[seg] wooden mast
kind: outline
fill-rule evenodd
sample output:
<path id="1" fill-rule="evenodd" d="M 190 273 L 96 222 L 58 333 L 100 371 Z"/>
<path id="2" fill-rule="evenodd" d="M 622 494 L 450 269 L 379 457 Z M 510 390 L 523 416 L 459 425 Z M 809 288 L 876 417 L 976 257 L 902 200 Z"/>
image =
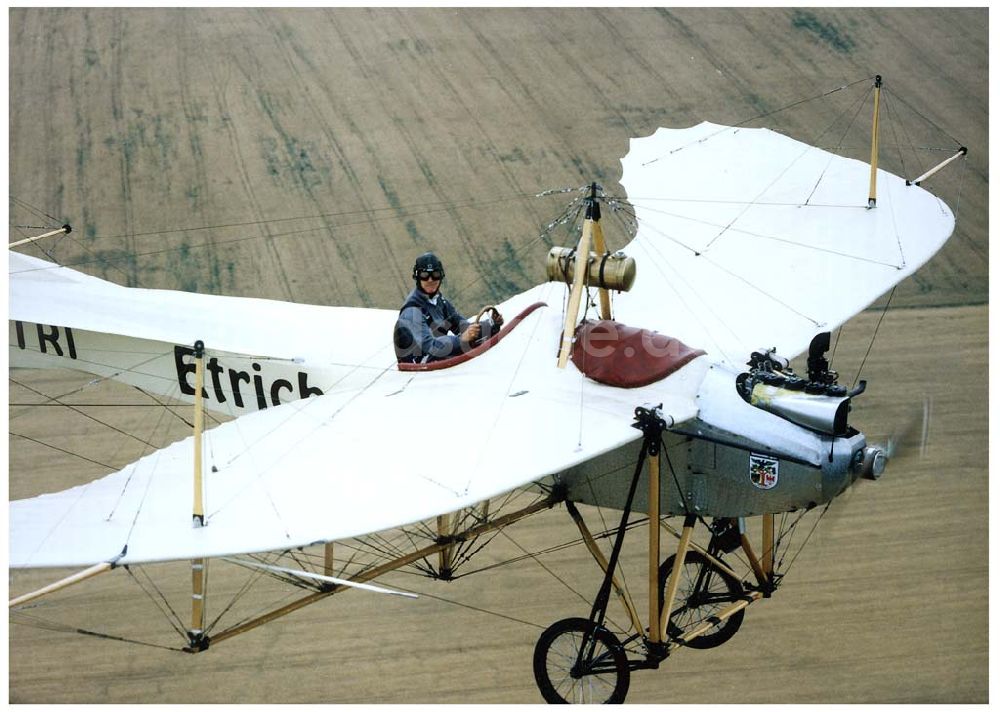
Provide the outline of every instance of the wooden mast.
<path id="1" fill-rule="evenodd" d="M 193 494 L 193 526 L 198 527 L 204 526 L 202 450 L 203 418 L 204 411 L 203 404 L 204 370 L 204 343 L 199 340 L 194 343 L 195 370 L 196 380 L 194 399 L 194 461 Z"/>
<path id="2" fill-rule="evenodd" d="M 591 194 L 587 201 L 587 206 L 580 240 L 576 250 L 573 281 L 570 294 L 558 360 L 558 368 L 564 369 L 569 358 L 575 331 L 577 318 L 589 268 L 591 243 L 600 252 L 606 252 L 603 234 L 600 227 L 600 208 L 596 196 L 597 184 L 591 183 Z M 601 296 L 601 319 L 610 319 L 610 300 L 606 289 L 599 289 Z"/>
<path id="3" fill-rule="evenodd" d="M 881 75 L 876 75 L 875 80 L 874 111 L 873 116 L 870 167 L 870 185 L 868 203 L 868 208 L 874 208 L 876 204 L 876 184 L 878 152 L 878 134 L 879 120 L 880 94 L 882 83 L 882 79 Z"/>
<path id="4" fill-rule="evenodd" d="M 565 368 L 569 358 L 575 331 L 576 321 L 584 287 L 584 280 L 588 267 L 590 245 L 593 227 L 588 208 L 588 215 L 584 221 L 582 235 L 577 248 L 573 283 L 570 294 L 558 360 L 559 369 Z"/>
<path id="5" fill-rule="evenodd" d="M 192 525 L 196 528 L 205 526 L 203 495 L 203 480 L 202 450 L 203 428 L 204 343 L 199 340 L 194 343 L 195 370 L 196 378 L 194 401 L 194 480 Z M 191 625 L 187 633 L 192 647 L 201 647 L 207 645 L 207 639 L 204 634 L 205 614 L 205 597 L 207 578 L 207 559 L 198 558 L 191 561 L 192 579 L 192 604 Z"/>
<path id="6" fill-rule="evenodd" d="M 592 231 L 592 235 L 594 242 L 594 247 L 598 257 L 602 259 L 608 252 L 600 223 L 599 207 L 598 209 L 595 204 L 596 216 L 594 220 Z M 599 285 L 598 290 L 600 306 L 600 314 L 602 320 L 609 320 L 612 318 L 610 302 L 610 295 L 609 290 Z"/>

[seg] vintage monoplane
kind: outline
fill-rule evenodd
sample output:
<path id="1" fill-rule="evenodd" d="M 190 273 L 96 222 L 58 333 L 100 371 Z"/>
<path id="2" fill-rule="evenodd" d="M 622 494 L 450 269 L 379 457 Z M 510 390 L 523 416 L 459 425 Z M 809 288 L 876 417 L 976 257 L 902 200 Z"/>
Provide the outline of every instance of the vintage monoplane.
<path id="1" fill-rule="evenodd" d="M 12 608 L 102 572 L 158 562 L 192 562 L 191 621 L 182 632 L 186 652 L 198 652 L 353 586 L 399 593 L 370 583 L 387 572 L 413 566 L 444 580 L 481 538 L 537 511 L 564 505 L 604 574 L 588 616 L 561 619 L 542 633 L 534 652 L 534 675 L 546 701 L 615 702 L 624 700 L 632 671 L 656 667 L 678 648 L 719 646 L 739 629 L 746 607 L 774 592 L 781 580 L 775 557 L 783 537 L 777 519 L 828 504 L 859 478 L 879 478 L 889 454 L 852 425 L 849 411 L 866 384 L 841 385 L 826 359 L 831 332 L 929 260 L 953 232 L 954 216 L 946 204 L 919 184 L 953 158 L 908 181 L 876 168 L 876 143 L 869 163 L 846 158 L 766 129 L 701 124 L 634 139 L 622 163 L 627 202 L 590 185 L 574 201 L 584 215 L 578 245 L 549 252 L 549 281 L 495 305 L 508 319 L 500 333 L 447 361 L 397 365 L 390 340 L 397 311 L 319 306 L 123 287 L 13 250 L 10 254 L 10 365 L 19 368 L 73 368 L 195 404 L 195 433 L 88 485 L 10 503 L 10 568 L 87 567 L 77 575 L 9 601 Z M 220 558 L 312 591 L 293 602 L 232 626 L 205 619 L 207 566 Z M 616 574 L 626 533 L 636 512 L 648 526 L 648 614 L 642 614 Z M 405 427 L 430 402 L 437 427 L 453 442 L 475 442 L 471 460 L 448 457 L 420 431 Z M 600 217 L 609 210 L 629 211 L 636 223 L 636 236 L 621 252 L 607 250 Z M 621 509 L 620 524 L 603 533 L 613 543 L 607 555 L 585 522 L 579 504 Z M 390 529 L 406 532 L 407 548 L 363 557 L 365 537 Z M 622 602 L 632 629 L 618 636 L 604 624 L 613 591 Z M 533 502 L 508 512 L 496 504 L 513 490 L 534 492 Z M 205 431 L 202 416 L 205 408 L 234 418 Z M 808 353 L 806 374 L 796 375 L 787 359 Z M 677 548 L 664 560 L 663 532 L 677 537 Z M 731 562 L 737 555 L 749 565 L 743 573 Z"/>

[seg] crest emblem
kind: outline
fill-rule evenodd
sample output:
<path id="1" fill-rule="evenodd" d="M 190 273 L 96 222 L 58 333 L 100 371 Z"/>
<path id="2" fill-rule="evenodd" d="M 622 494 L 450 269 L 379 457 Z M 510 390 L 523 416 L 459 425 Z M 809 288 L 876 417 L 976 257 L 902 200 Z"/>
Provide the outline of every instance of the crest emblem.
<path id="1" fill-rule="evenodd" d="M 777 459 L 769 456 L 750 453 L 749 466 L 749 472 L 751 483 L 756 487 L 762 489 L 770 489 L 777 485 L 778 479 L 778 468 L 779 464 Z"/>

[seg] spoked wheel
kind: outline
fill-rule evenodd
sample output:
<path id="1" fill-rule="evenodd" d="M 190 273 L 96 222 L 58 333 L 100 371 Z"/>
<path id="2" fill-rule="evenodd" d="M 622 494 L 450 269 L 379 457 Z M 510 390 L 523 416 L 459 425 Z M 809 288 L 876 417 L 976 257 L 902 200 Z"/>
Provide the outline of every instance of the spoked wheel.
<path id="1" fill-rule="evenodd" d="M 668 625 L 668 632 L 671 638 L 680 637 L 700 626 L 710 618 L 740 599 L 744 594 L 742 582 L 720 571 L 700 552 L 687 550 L 678 588 Z M 688 647 L 706 649 L 718 646 L 729 640 L 740 628 L 744 615 L 743 609 L 728 618 L 715 624 L 711 629 L 687 643 Z M 660 604 L 662 609 L 667 584 L 677 555 L 669 557 L 660 567 L 659 576 Z"/>
<path id="2" fill-rule="evenodd" d="M 536 681 L 543 697 L 549 703 L 623 703 L 629 686 L 629 668 L 625 652 L 614 635 L 602 627 L 595 628 L 589 620 L 581 618 L 570 618 L 556 622 L 542 633 L 535 647 L 533 664 Z M 586 637 L 587 644 L 581 660 L 580 652 Z M 593 635 L 584 635 L 592 630 Z"/>

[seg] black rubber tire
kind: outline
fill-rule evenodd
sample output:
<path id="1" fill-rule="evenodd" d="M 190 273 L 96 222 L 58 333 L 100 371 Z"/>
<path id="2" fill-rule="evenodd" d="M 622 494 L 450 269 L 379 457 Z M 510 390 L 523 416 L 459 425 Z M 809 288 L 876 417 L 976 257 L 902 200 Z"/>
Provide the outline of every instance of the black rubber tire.
<path id="1" fill-rule="evenodd" d="M 533 665 L 536 682 L 543 698 L 549 703 L 623 703 L 631 680 L 626 654 L 614 634 L 602 627 L 595 630 L 596 642 L 590 665 L 591 673 L 573 676 L 573 670 L 586 632 L 593 629 L 590 621 L 582 618 L 568 618 L 556 622 L 543 632 L 535 646 Z"/>
<path id="2" fill-rule="evenodd" d="M 700 552 L 688 550 L 685 557 L 681 578 L 667 630 L 670 638 L 678 638 L 721 610 L 742 598 L 745 593 L 742 582 L 720 571 Z M 739 611 L 717 625 L 708 632 L 691 640 L 686 647 L 701 649 L 714 648 L 728 641 L 740 629 L 746 609 Z M 662 609 L 667 581 L 672 571 L 676 554 L 662 563 L 659 570 L 659 601 Z M 699 575 L 703 575 L 698 591 L 693 590 L 699 583 Z"/>

